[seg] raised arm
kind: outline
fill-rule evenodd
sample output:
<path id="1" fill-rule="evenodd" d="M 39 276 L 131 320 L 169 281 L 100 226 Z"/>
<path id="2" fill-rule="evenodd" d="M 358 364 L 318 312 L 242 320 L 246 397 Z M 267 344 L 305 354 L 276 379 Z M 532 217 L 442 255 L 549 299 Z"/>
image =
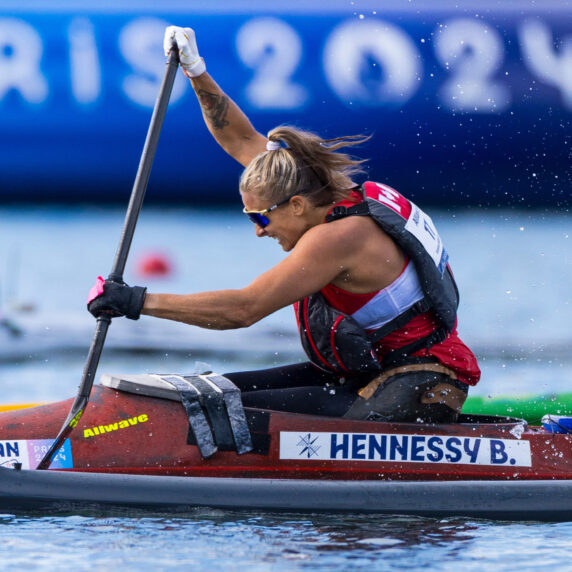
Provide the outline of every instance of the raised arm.
<path id="1" fill-rule="evenodd" d="M 183 28 L 170 26 L 165 30 L 164 45 L 166 54 L 174 41 L 179 49 L 180 64 L 185 74 L 189 79 L 198 99 L 205 122 L 210 132 L 222 148 L 242 165 L 247 166 L 254 157 L 266 149 L 266 137 L 256 131 L 247 117 L 231 98 L 227 96 L 215 81 L 206 71 L 206 66 L 199 54 L 194 31 L 190 28 Z"/>
<path id="2" fill-rule="evenodd" d="M 210 132 L 222 148 L 242 165 L 246 167 L 254 157 L 266 150 L 266 137 L 255 130 L 247 117 L 231 98 L 227 96 L 209 74 L 206 72 L 195 78 L 189 78 L 197 96 L 205 122 Z"/>

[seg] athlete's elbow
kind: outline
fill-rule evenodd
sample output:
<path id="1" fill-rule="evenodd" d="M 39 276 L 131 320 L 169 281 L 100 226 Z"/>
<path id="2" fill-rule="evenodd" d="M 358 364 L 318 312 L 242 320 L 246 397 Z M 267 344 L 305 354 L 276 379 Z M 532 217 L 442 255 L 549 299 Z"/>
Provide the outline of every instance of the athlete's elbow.
<path id="1" fill-rule="evenodd" d="M 243 307 L 238 307 L 234 309 L 233 314 L 230 319 L 232 323 L 232 327 L 237 329 L 249 327 L 260 320 L 263 316 L 259 315 L 256 311 L 251 308 Z"/>

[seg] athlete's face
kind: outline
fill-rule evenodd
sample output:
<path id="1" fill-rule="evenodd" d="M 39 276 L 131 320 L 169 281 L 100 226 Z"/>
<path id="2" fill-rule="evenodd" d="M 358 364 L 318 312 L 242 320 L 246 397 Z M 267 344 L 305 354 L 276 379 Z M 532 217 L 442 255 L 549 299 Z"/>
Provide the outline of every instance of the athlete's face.
<path id="1" fill-rule="evenodd" d="M 276 204 L 253 193 L 243 193 L 242 197 L 246 213 L 258 213 L 259 217 L 255 216 L 251 218 L 255 225 L 255 231 L 257 236 L 262 237 L 267 236 L 273 238 L 278 241 L 283 250 L 287 252 L 291 250 L 305 231 L 306 227 L 296 214 L 297 211 L 296 204 L 298 196 L 290 199 L 282 203 Z"/>

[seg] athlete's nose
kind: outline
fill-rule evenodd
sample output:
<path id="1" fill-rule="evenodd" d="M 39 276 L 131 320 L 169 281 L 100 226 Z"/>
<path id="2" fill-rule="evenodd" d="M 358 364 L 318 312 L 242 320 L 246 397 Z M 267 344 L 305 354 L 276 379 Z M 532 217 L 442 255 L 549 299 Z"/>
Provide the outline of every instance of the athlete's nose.
<path id="1" fill-rule="evenodd" d="M 255 232 L 257 236 L 258 237 L 262 237 L 266 236 L 266 229 L 262 227 L 257 224 L 255 224 Z"/>

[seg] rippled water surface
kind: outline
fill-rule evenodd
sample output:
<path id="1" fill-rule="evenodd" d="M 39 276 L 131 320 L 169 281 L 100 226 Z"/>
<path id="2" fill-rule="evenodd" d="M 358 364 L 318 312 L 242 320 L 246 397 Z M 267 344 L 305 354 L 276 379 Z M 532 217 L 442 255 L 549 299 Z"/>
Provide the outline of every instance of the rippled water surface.
<path id="1" fill-rule="evenodd" d="M 569 568 L 571 524 L 505 523 L 459 519 L 433 519 L 397 516 L 289 514 L 252 514 L 202 510 L 183 515 L 93 514 L 61 516 L 0 516 L 0 551 L 3 567 L 93 570 L 132 569 L 254 570 L 399 570 L 403 569 L 462 570 L 541 570 Z"/>
<path id="2" fill-rule="evenodd" d="M 449 570 L 508 570 L 569 569 L 572 552 L 572 523 L 517 523 L 361 515 L 287 514 L 212 511 L 204 509 L 182 515 L 93 511 L 79 513 L 0 515 L 0 568 L 101 570 L 122 569 L 381 570 L 416 569 Z M 572 388 L 572 288 L 571 216 L 564 214 L 510 211 L 474 211 L 431 213 L 446 244 L 461 291 L 459 332 L 479 356 L 484 378 L 472 393 L 483 395 L 565 392 Z M 123 210 L 2 208 L 0 212 L 0 315 L 21 333 L 0 325 L 0 374 L 3 403 L 57 400 L 72 396 L 77 389 L 95 323 L 85 311 L 85 297 L 96 276 L 109 273 L 123 221 Z M 251 225 L 235 212 L 143 209 L 125 275 L 127 283 L 147 285 L 150 291 L 188 292 L 242 286 L 284 256 L 275 242 L 255 238 Z M 286 308 L 249 329 L 236 332 L 212 332 L 144 317 L 140 321 L 116 320 L 111 326 L 99 369 L 99 373 L 188 372 L 207 367 L 220 371 L 262 367 L 302 360 L 291 310 Z M 141 274 L 141 262 L 155 252 L 169 260 L 173 271 L 160 279 Z"/>

